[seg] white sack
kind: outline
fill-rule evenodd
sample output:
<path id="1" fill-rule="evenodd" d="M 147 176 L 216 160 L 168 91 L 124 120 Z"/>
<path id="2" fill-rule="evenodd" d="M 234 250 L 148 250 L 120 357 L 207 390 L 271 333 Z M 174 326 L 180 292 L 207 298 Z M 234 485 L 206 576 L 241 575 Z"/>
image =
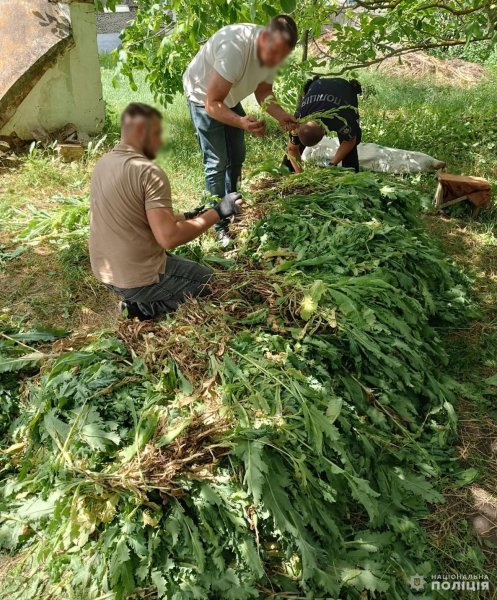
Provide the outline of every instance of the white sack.
<path id="1" fill-rule="evenodd" d="M 445 167 L 445 163 L 420 152 L 391 148 L 372 143 L 361 143 L 358 147 L 359 163 L 362 168 L 373 171 L 398 174 L 417 173 L 424 171 L 437 170 Z M 338 138 L 325 137 L 320 143 L 313 147 L 307 147 L 303 154 L 303 160 L 317 162 L 321 164 L 327 163 L 334 157 L 339 144 Z"/>

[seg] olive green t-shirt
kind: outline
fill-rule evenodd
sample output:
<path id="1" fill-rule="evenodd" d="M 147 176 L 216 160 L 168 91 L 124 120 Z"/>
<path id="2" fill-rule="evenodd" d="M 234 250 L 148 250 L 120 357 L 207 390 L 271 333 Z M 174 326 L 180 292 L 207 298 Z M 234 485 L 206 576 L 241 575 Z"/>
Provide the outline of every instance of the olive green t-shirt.
<path id="1" fill-rule="evenodd" d="M 120 143 L 110 152 L 102 157 L 96 164 L 91 183 L 90 222 L 90 233 L 89 246 L 92 271 L 101 282 L 123 288 L 133 288 L 149 285 L 159 281 L 159 276 L 165 272 L 166 256 L 164 249 L 157 242 L 148 222 L 146 211 L 155 208 L 172 208 L 171 190 L 168 178 L 162 169 L 131 146 Z"/>

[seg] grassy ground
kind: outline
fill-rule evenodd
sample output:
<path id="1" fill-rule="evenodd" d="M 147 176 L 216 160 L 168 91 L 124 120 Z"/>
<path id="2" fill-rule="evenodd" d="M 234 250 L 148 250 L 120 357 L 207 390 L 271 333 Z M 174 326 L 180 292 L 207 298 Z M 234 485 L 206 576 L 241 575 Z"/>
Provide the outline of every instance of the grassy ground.
<path id="1" fill-rule="evenodd" d="M 91 277 L 84 238 L 19 241 L 18 235 L 32 217 L 27 209 L 31 206 L 36 211 L 54 208 L 54 197 L 86 197 L 93 166 L 100 152 L 118 140 L 118 114 L 129 101 L 136 100 L 154 103 L 143 80 L 137 76 L 138 92 L 133 92 L 124 84 L 115 90 L 110 69 L 104 68 L 102 72 L 108 115 L 104 142 L 98 151 L 93 151 L 80 163 L 64 165 L 51 155 L 35 148 L 27 157 L 0 162 L 0 212 L 3 216 L 0 232 L 0 319 L 8 323 L 53 325 L 80 332 L 116 326 L 115 298 Z M 370 72 L 361 78 L 374 91 L 362 100 L 361 109 L 365 141 L 409 149 L 421 150 L 446 161 L 450 172 L 485 176 L 497 187 L 497 123 L 497 74 L 476 88 L 468 90 L 436 86 L 427 81 L 414 84 Z M 431 215 L 424 216 L 427 226 L 454 259 L 461 263 L 475 278 L 475 294 L 481 306 L 481 317 L 467 330 L 450 332 L 448 343 L 451 359 L 448 369 L 478 397 L 478 401 L 460 406 L 461 426 L 460 455 L 465 465 L 475 467 L 480 474 L 475 477 L 489 492 L 496 488 L 497 476 L 489 445 L 496 430 L 494 400 L 482 381 L 497 371 L 497 211 L 484 211 L 477 221 L 472 221 L 464 208 L 443 217 Z M 167 144 L 158 160 L 170 177 L 175 201 L 179 209 L 197 205 L 203 186 L 202 167 L 199 151 L 184 99 L 179 97 L 164 112 Z M 446 490 L 450 502 L 427 525 L 433 533 L 434 544 L 460 567 L 473 565 L 475 552 L 481 562 L 495 560 L 492 542 L 477 543 L 467 523 L 474 508 L 469 489 L 459 490 Z M 286 142 L 272 123 L 266 139 L 248 139 L 247 173 L 268 158 L 280 159 Z M 436 184 L 433 174 L 412 179 L 421 191 L 432 195 Z"/>
<path id="2" fill-rule="evenodd" d="M 497 184 L 497 124 L 495 117 L 497 102 L 495 95 L 497 77 L 495 73 L 487 80 L 472 88 L 462 89 L 457 87 L 437 86 L 427 81 L 414 83 L 395 78 L 388 78 L 376 72 L 370 72 L 360 77 L 364 84 L 372 86 L 374 94 L 363 100 L 362 117 L 365 132 L 364 141 L 372 141 L 382 144 L 425 152 L 448 162 L 448 172 L 458 172 L 490 178 L 493 183 Z"/>

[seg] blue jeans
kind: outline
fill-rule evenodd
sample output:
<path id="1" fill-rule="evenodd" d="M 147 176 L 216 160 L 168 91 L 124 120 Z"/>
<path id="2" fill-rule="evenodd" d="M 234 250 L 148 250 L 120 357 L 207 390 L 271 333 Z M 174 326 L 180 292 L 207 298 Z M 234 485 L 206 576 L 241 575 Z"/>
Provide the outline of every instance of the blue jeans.
<path id="1" fill-rule="evenodd" d="M 203 157 L 206 190 L 212 195 L 221 198 L 226 194 L 237 190 L 237 185 L 241 175 L 242 167 L 246 154 L 244 130 L 226 125 L 210 117 L 203 106 L 188 101 L 191 118 L 195 128 Z M 240 103 L 231 109 L 240 116 L 245 116 L 245 112 Z M 227 222 L 220 222 L 215 229 L 227 229 Z"/>

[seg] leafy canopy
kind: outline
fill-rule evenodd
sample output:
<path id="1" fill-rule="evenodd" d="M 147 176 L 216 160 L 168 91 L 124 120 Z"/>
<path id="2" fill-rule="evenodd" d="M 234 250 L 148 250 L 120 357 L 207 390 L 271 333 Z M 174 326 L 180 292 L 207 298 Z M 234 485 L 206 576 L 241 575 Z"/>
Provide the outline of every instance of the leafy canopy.
<path id="1" fill-rule="evenodd" d="M 497 41 L 497 5 L 494 0 L 358 0 L 346 2 L 339 0 L 257 0 L 214 0 L 208 3 L 201 0 L 139 0 L 136 20 L 122 33 L 122 47 L 118 53 L 118 71 L 129 79 L 132 88 L 136 88 L 133 77 L 134 70 L 146 70 L 149 86 L 163 104 L 170 103 L 174 94 L 182 90 L 182 75 L 187 65 L 200 46 L 219 28 L 230 23 L 249 22 L 264 24 L 273 16 L 280 13 L 291 14 L 297 22 L 301 33 L 301 43 L 304 47 L 302 62 L 297 65 L 295 60 L 285 68 L 285 79 L 294 90 L 302 80 L 316 69 L 332 74 L 342 74 L 351 70 L 376 63 L 390 56 L 398 56 L 415 50 L 455 46 L 484 41 L 493 44 Z M 321 54 L 316 58 L 314 41 L 321 35 L 324 27 L 334 30 L 331 38 L 320 44 Z M 117 0 L 107 0 L 106 5 L 112 9 Z M 95 0 L 101 6 L 102 0 Z"/>

